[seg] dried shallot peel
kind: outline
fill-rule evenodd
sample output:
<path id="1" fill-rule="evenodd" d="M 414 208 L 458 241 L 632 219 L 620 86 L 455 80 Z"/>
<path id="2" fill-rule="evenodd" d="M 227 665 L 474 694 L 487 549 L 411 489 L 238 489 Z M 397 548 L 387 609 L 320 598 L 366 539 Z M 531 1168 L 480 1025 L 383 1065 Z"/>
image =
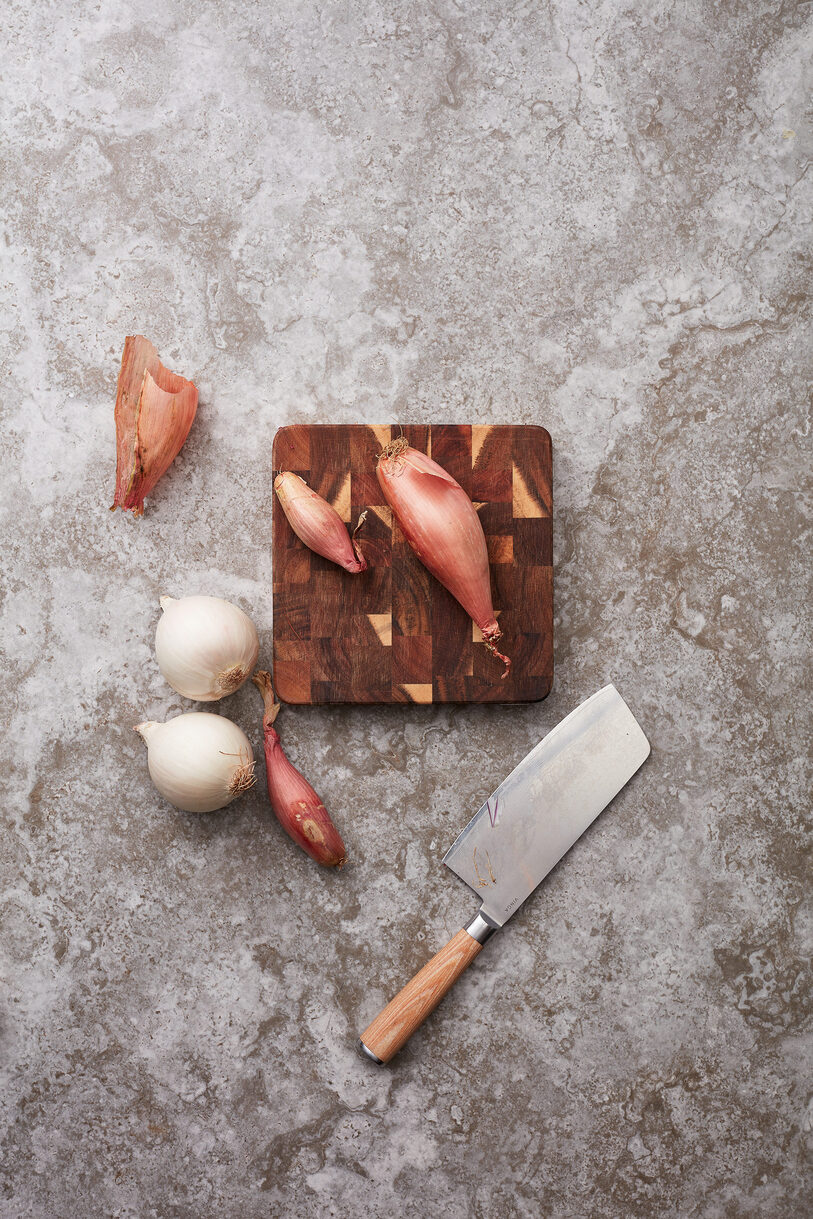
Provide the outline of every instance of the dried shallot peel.
<path id="1" fill-rule="evenodd" d="M 410 546 L 427 569 L 457 600 L 480 629 L 490 651 L 505 664 L 504 679 L 508 675 L 512 661 L 495 647 L 502 635 L 493 608 L 486 538 L 478 514 L 466 492 L 450 474 L 424 453 L 411 447 L 405 437 L 400 437 L 386 446 L 378 456 L 377 475 L 380 486 Z"/>
<path id="2" fill-rule="evenodd" d="M 145 498 L 167 470 L 185 442 L 197 410 L 198 392 L 193 383 L 167 369 L 161 362 L 154 346 L 144 336 L 127 336 L 118 381 L 115 411 L 117 462 L 115 494 L 112 509 L 119 507 L 138 516 L 143 515 Z"/>
<path id="3" fill-rule="evenodd" d="M 341 868 L 346 861 L 346 851 L 340 835 L 318 795 L 306 780 L 287 758 L 282 748 L 279 735 L 274 726 L 280 707 L 275 700 L 270 674 L 264 671 L 258 671 L 251 677 L 264 699 L 263 731 L 268 791 L 272 808 L 283 829 L 303 850 L 321 865 Z"/>
<path id="4" fill-rule="evenodd" d="M 282 509 L 294 532 L 307 547 L 354 574 L 367 570 L 367 562 L 354 538 L 366 516 L 366 511 L 361 514 L 351 537 L 345 524 L 333 506 L 315 491 L 298 475 L 289 470 L 278 473 L 273 485 Z"/>

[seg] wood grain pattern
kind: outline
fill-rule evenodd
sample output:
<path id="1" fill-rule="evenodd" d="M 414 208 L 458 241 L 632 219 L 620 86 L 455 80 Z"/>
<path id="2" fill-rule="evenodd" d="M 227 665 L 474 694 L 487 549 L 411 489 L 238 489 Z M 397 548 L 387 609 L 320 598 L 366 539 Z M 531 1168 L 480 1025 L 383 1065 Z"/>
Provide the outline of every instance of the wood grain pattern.
<path id="1" fill-rule="evenodd" d="M 274 619 L 273 676 L 278 697 L 288 703 L 515 702 L 545 698 L 552 684 L 553 656 L 551 442 L 542 427 L 511 425 L 290 425 L 279 429 L 273 443 L 273 471 L 293 470 L 333 504 L 351 529 L 365 507 L 369 514 L 357 538 L 369 565 L 367 572 L 353 576 L 308 550 L 295 536 L 276 498 L 273 503 Z M 477 505 L 489 549 L 493 603 L 504 636 L 499 648 L 513 658 L 511 675 L 501 682 L 502 665 L 488 652 L 481 634 L 452 596 L 432 577 L 411 550 L 382 494 L 375 472 L 377 454 L 385 443 L 402 432 L 413 446 L 427 452 L 456 478 Z"/>
<path id="2" fill-rule="evenodd" d="M 361 1042 L 385 1064 L 390 1060 L 438 1005 L 454 983 L 479 953 L 483 946 L 465 930 L 461 931 L 427 963 L 400 991 L 361 1034 Z"/>

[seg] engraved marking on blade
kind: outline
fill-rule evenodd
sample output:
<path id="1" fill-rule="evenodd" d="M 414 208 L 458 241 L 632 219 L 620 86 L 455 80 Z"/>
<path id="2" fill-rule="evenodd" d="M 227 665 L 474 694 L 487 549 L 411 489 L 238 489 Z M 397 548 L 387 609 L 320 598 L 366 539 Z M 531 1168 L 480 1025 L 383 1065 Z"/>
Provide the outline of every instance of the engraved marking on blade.
<path id="1" fill-rule="evenodd" d="M 496 796 L 494 808 L 492 813 L 490 801 L 487 801 L 486 808 L 489 816 L 491 827 L 494 828 L 497 822 L 499 805 L 499 796 Z"/>
<path id="2" fill-rule="evenodd" d="M 488 870 L 490 879 L 485 878 L 481 873 L 479 869 L 476 856 L 479 848 L 475 847 L 473 853 L 473 864 L 475 873 L 477 877 L 477 883 L 478 887 L 489 887 L 493 884 L 496 884 L 496 878 L 494 875 L 488 851 L 485 852 L 486 856 Z"/>

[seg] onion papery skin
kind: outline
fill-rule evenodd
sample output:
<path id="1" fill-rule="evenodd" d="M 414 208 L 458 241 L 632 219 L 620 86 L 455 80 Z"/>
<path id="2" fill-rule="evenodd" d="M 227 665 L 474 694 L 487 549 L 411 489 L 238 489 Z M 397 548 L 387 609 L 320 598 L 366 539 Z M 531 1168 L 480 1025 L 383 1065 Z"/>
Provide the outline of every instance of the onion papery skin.
<path id="1" fill-rule="evenodd" d="M 167 369 L 161 362 L 154 346 L 142 335 L 126 337 L 118 382 L 115 409 L 117 464 L 113 509 L 118 507 L 137 516 L 143 515 L 145 498 L 168 469 L 184 444 L 196 413 L 199 393 L 193 383 Z"/>

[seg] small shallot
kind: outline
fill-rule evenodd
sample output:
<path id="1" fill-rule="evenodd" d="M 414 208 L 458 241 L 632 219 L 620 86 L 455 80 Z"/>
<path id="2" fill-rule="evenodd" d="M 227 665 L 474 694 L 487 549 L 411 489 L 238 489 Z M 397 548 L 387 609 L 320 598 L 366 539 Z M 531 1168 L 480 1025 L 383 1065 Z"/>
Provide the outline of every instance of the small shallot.
<path id="1" fill-rule="evenodd" d="M 335 508 L 319 495 L 298 475 L 290 471 L 283 471 L 274 479 L 274 488 L 284 513 L 294 532 L 306 546 L 318 554 L 334 562 L 352 574 L 367 570 L 367 561 L 354 540 L 355 535 L 365 518 L 366 512 L 361 514 L 352 537 L 348 534 L 347 528 Z"/>
<path id="2" fill-rule="evenodd" d="M 346 852 L 343 842 L 324 805 L 315 791 L 287 758 L 282 748 L 274 723 L 280 708 L 275 699 L 270 675 L 264 671 L 257 671 L 252 679 L 264 699 L 263 733 L 269 798 L 278 821 L 289 836 L 316 861 L 325 866 L 341 868 L 346 860 Z"/>
<path id="3" fill-rule="evenodd" d="M 146 721 L 135 728 L 148 746 L 148 764 L 151 777 L 158 791 L 179 809 L 190 812 L 209 812 L 223 808 L 254 784 L 254 758 L 250 742 L 240 728 L 227 718 L 207 712 L 187 712 L 165 722 Z"/>
<path id="4" fill-rule="evenodd" d="M 127 336 L 118 381 L 115 409 L 117 464 L 113 509 L 131 510 L 134 516 L 142 516 L 144 509 L 144 499 L 167 470 L 185 442 L 197 410 L 198 392 L 194 384 L 164 367 L 154 346 L 144 336 Z"/>
<path id="5" fill-rule="evenodd" d="M 386 446 L 378 456 L 377 471 L 378 481 L 408 543 L 433 576 L 453 595 L 480 629 L 488 647 L 505 665 L 504 679 L 510 670 L 510 659 L 498 651 L 495 645 L 502 635 L 493 610 L 486 538 L 478 514 L 466 492 L 450 474 L 424 453 L 411 447 L 405 438 L 401 437 Z"/>

